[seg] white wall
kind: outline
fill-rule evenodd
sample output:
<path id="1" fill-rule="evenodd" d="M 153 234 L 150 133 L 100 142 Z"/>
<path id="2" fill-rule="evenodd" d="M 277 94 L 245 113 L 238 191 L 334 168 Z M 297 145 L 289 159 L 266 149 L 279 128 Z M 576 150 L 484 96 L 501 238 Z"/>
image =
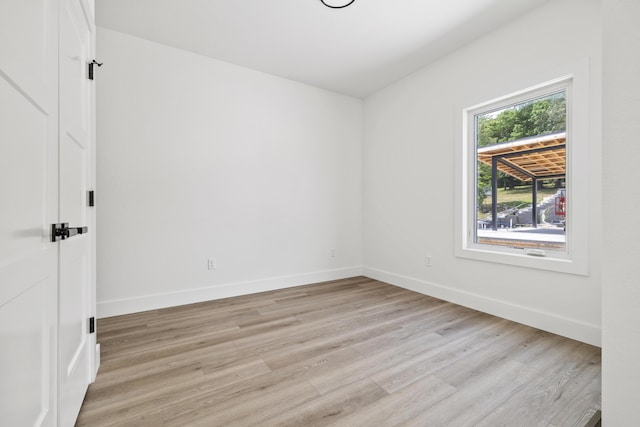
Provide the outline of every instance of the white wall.
<path id="1" fill-rule="evenodd" d="M 635 419 L 640 376 L 636 361 L 640 360 L 640 269 L 639 228 L 618 219 L 636 217 L 640 204 L 629 192 L 640 179 L 637 163 L 640 156 L 640 87 L 637 81 L 640 71 L 640 4 L 634 0 L 604 0 L 604 149 L 600 157 L 600 10 L 597 1 L 557 1 L 461 50 L 365 100 L 364 195 L 364 266 L 368 275 L 597 344 L 600 321 L 600 281 L 602 277 L 603 353 L 603 414 L 606 425 L 625 426 Z M 107 62 L 98 74 L 98 115 L 99 315 L 106 315 L 239 293 L 356 273 L 360 261 L 360 146 L 361 102 L 101 29 L 98 34 L 98 56 Z M 519 76 L 535 78 L 537 68 L 590 57 L 592 79 L 590 253 L 590 276 L 584 277 L 457 259 L 453 254 L 454 109 L 460 100 L 518 88 Z M 206 257 L 218 258 L 218 270 L 206 271 Z M 424 268 L 424 255 L 433 256 L 433 268 Z M 602 201 L 599 158 L 603 160 Z M 331 247 L 337 248 L 335 260 L 327 256 Z M 606 224 L 603 250 L 601 228 Z"/>
<path id="2" fill-rule="evenodd" d="M 97 71 L 97 121 L 98 313 L 100 317 L 360 274 L 362 233 L 362 101 L 304 85 L 100 28 L 97 35 L 98 58 L 106 64 Z M 217 270 L 206 269 L 209 256 L 217 259 Z"/>
<path id="3" fill-rule="evenodd" d="M 640 229 L 634 220 L 621 222 L 620 218 L 632 219 L 637 218 L 640 208 L 637 186 L 640 181 L 640 170 L 638 166 L 640 159 L 640 29 L 640 3 L 636 0 L 604 0 L 603 41 L 604 52 L 603 63 L 603 142 L 604 146 L 603 165 L 603 176 L 604 222 L 605 226 L 603 276 L 603 424 L 609 427 L 637 425 L 640 390 L 640 304 Z"/>
<path id="4" fill-rule="evenodd" d="M 376 278 L 560 334 L 599 345 L 601 320 L 600 293 L 602 244 L 601 227 L 600 105 L 601 101 L 601 21 L 599 0 L 563 0 L 550 3 L 381 91 L 365 100 L 364 149 L 364 274 Z M 589 204 L 590 273 L 587 277 L 456 258 L 454 254 L 454 145 L 456 138 L 455 109 L 498 97 L 554 77 L 554 69 L 586 58 L 590 60 L 590 80 L 591 114 L 589 126 L 590 161 Z M 426 255 L 432 256 L 432 267 L 425 267 Z"/>

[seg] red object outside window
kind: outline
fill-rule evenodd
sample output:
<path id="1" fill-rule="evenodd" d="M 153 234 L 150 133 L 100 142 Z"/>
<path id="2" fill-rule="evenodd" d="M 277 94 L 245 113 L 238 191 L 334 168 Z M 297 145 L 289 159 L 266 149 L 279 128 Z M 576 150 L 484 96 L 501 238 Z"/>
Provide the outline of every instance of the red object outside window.
<path id="1" fill-rule="evenodd" d="M 555 215 L 561 216 L 565 216 L 566 212 L 566 197 L 564 196 L 560 196 L 555 199 Z"/>

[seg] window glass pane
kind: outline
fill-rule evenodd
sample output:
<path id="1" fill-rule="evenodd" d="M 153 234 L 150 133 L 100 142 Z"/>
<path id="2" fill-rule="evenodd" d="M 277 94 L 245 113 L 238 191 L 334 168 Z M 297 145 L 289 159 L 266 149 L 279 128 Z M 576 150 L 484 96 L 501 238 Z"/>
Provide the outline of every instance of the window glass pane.
<path id="1" fill-rule="evenodd" d="M 561 90 L 515 104 L 507 104 L 474 115 L 476 164 L 475 183 L 475 243 L 508 247 L 566 251 L 566 224 L 565 209 L 567 198 L 565 181 L 566 175 L 567 105 L 566 90 Z"/>

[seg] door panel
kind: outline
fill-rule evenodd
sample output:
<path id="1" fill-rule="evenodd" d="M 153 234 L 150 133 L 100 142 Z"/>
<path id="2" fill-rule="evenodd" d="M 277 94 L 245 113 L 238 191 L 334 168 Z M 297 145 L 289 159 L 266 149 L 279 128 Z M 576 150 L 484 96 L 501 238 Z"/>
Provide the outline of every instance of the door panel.
<path id="1" fill-rule="evenodd" d="M 53 46 L 51 42 L 57 42 L 57 21 L 52 21 L 51 16 L 57 16 L 58 2 L 45 0 L 21 0 L 17 2 L 3 1 L 0 10 L 0 70 L 11 78 L 15 82 L 17 87 L 24 91 L 28 96 L 40 103 L 50 96 L 52 71 L 54 71 L 53 77 L 57 77 L 57 72 L 51 68 L 57 65 L 57 58 L 51 55 Z"/>
<path id="2" fill-rule="evenodd" d="M 71 376 L 80 362 L 80 358 L 86 346 L 88 332 L 87 327 L 88 323 L 86 310 L 81 310 L 86 304 L 87 293 L 84 285 L 87 280 L 89 267 L 87 257 L 83 255 L 83 245 L 76 245 L 75 251 L 65 251 L 65 257 L 70 259 L 61 259 L 61 265 L 60 276 L 65 279 L 65 285 L 61 287 L 59 297 L 68 307 L 79 307 L 74 310 L 61 311 L 59 317 L 59 331 L 60 359 L 67 364 L 62 365 L 63 375 Z M 72 253 L 79 249 L 79 253 Z"/>
<path id="3" fill-rule="evenodd" d="M 59 326 L 59 398 L 60 426 L 73 426 L 78 414 L 88 386 L 91 380 L 91 366 L 88 327 L 89 314 L 88 310 L 90 269 L 88 250 L 89 240 L 87 236 L 77 236 L 67 241 L 61 242 L 60 259 Z M 61 247 L 69 242 L 68 248 Z"/>
<path id="4" fill-rule="evenodd" d="M 43 230 L 43 215 L 47 210 L 47 204 L 51 202 L 48 193 L 50 184 L 46 180 L 46 169 L 42 167 L 47 161 L 50 140 L 47 131 L 49 118 L 46 112 L 30 102 L 27 98 L 6 80 L 0 78 L 0 115 L 2 122 L 0 129 L 0 170 L 4 171 L 0 184 L 0 192 L 4 201 L 10 201 L 2 213 L 0 228 L 0 265 L 9 263 L 33 252 L 52 246 L 46 237 L 47 231 Z"/>
<path id="5" fill-rule="evenodd" d="M 88 148 L 70 134 L 66 133 L 61 135 L 60 146 L 60 166 L 61 170 L 60 179 L 60 215 L 61 221 L 66 222 L 73 226 L 87 225 L 87 175 L 88 157 L 90 154 Z M 75 238 L 63 243 L 71 243 Z"/>
<path id="6" fill-rule="evenodd" d="M 80 0 L 62 0 L 61 14 L 60 45 L 60 107 L 61 123 L 65 124 L 61 132 L 65 132 L 77 141 L 83 144 L 88 139 L 89 121 L 89 96 L 90 88 L 87 76 L 89 57 L 91 46 L 91 26 L 86 20 Z"/>
<path id="7" fill-rule="evenodd" d="M 72 227 L 88 226 L 87 184 L 91 176 L 91 142 L 90 135 L 91 91 L 90 82 L 87 78 L 87 66 L 91 53 L 92 27 L 85 14 L 86 8 L 80 0 L 61 0 L 60 19 L 60 99 L 59 202 L 60 222 L 68 223 Z M 91 237 L 94 230 L 89 228 L 89 234 L 78 235 L 60 242 L 59 269 L 59 368 L 58 373 L 59 389 L 59 417 L 61 426 L 73 425 L 78 414 L 91 377 L 91 352 L 88 331 L 88 320 L 90 316 L 91 268 Z"/>
<path id="8" fill-rule="evenodd" d="M 0 212 L 0 426 L 55 426 L 57 417 L 56 386 L 57 364 L 57 310 L 58 254 L 57 245 L 50 242 L 50 225 L 58 221 L 58 108 L 57 101 L 58 79 L 58 2 L 53 0 L 0 1 L 0 198 L 2 205 Z"/>
<path id="9" fill-rule="evenodd" d="M 11 349 L 11 351 L 0 351 L 0 367 L 10 367 L 3 375 L 0 384 L 0 424 L 8 426 L 38 426 L 53 425 L 55 419 L 54 404 L 54 395 L 55 389 L 51 386 L 55 378 L 55 364 L 50 362 L 55 359 L 54 333 L 56 326 L 55 306 L 49 302 L 55 300 L 56 277 L 43 276 L 41 281 L 32 284 L 22 293 L 3 305 L 0 311 L 0 333 L 3 349 Z M 55 257 L 49 257 L 48 263 L 55 270 Z"/>

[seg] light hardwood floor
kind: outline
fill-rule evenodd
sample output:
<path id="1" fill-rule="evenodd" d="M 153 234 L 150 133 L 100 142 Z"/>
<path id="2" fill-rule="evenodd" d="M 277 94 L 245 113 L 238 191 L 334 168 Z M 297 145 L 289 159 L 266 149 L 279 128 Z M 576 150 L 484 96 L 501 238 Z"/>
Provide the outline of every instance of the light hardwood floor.
<path id="1" fill-rule="evenodd" d="M 102 348 L 102 364 L 95 384 L 91 384 L 78 420 L 77 426 L 317 426 L 543 426 L 585 426 L 600 407 L 600 349 L 562 337 L 370 279 L 361 277 L 98 320 L 98 339 Z"/>

